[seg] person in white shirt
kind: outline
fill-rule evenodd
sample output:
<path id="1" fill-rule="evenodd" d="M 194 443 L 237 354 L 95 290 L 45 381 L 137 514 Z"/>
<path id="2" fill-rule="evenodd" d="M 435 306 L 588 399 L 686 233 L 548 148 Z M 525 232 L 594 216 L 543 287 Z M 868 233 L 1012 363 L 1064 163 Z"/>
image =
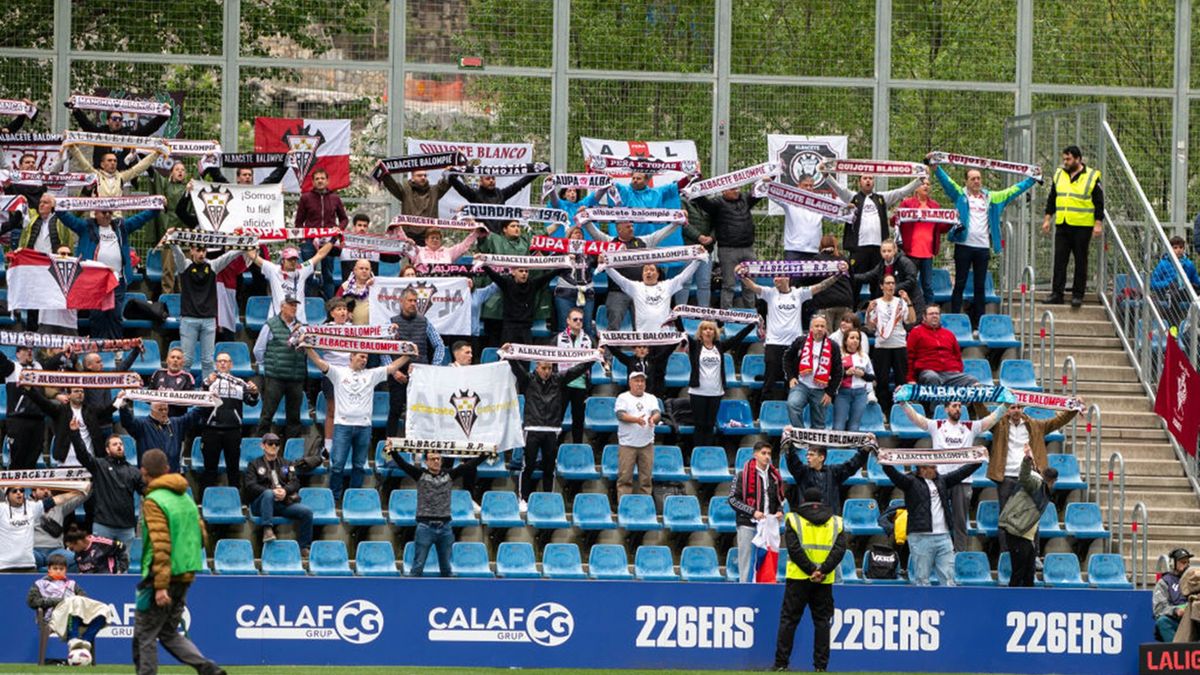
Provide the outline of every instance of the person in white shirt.
<path id="1" fill-rule="evenodd" d="M 871 301 L 866 311 L 866 327 L 869 332 L 873 332 L 876 338 L 872 359 L 876 377 L 875 386 L 876 397 L 883 411 L 885 419 L 889 419 L 893 401 L 894 388 L 907 382 L 907 332 L 904 324 L 916 322 L 915 308 L 903 290 L 896 296 L 896 281 L 893 275 L 886 275 L 881 283 L 882 296 Z"/>
<path id="2" fill-rule="evenodd" d="M 979 421 L 962 420 L 963 404 L 957 400 L 945 405 L 946 419 L 928 419 L 915 410 L 909 402 L 902 403 L 902 408 L 908 418 L 919 427 L 929 432 L 933 449 L 950 449 L 967 448 L 976 445 L 977 437 L 991 429 L 1004 414 L 1006 406 L 1002 405 Z M 952 543 L 956 552 L 967 550 L 968 538 L 967 524 L 973 488 L 971 482 L 965 480 L 950 489 Z M 938 473 L 944 476 L 960 468 L 963 464 L 942 464 L 937 466 Z"/>
<path id="3" fill-rule="evenodd" d="M 784 215 L 783 241 L 784 259 L 789 261 L 814 259 L 819 255 L 821 238 L 823 234 L 824 217 L 817 212 L 788 204 L 776 203 L 783 209 Z M 814 191 L 814 177 L 806 174 L 798 183 L 796 187 L 808 191 Z"/>
<path id="4" fill-rule="evenodd" d="M 950 492 L 956 485 L 969 478 L 982 464 L 977 462 L 962 466 L 945 475 L 939 474 L 935 465 L 919 465 L 914 473 L 901 473 L 894 465 L 882 464 L 883 471 L 903 493 L 908 516 L 908 540 L 913 576 L 909 582 L 919 586 L 929 586 L 930 571 L 935 567 L 942 586 L 954 586 L 954 550 L 949 531 L 951 517 Z"/>
<path id="5" fill-rule="evenodd" d="M 320 392 L 325 394 L 324 450 L 331 453 L 334 429 L 335 409 L 335 395 L 330 378 L 321 378 L 319 385 Z M 343 297 L 336 297 L 326 301 L 326 311 L 328 319 L 324 325 L 349 325 L 351 321 L 351 315 L 348 303 Z M 332 366 L 339 366 L 348 367 L 350 363 L 350 353 L 331 350 L 324 350 L 320 355 Z M 309 401 L 316 401 L 316 387 L 312 387 L 313 383 L 310 379 L 309 384 Z"/>
<path id="6" fill-rule="evenodd" d="M 25 487 L 8 487 L 5 491 L 6 502 L 0 508 L 0 572 L 37 572 L 34 551 L 34 531 L 37 524 L 46 512 L 70 500 L 84 497 L 84 493 L 79 491 L 70 491 L 30 503 L 26 502 Z"/>
<path id="7" fill-rule="evenodd" d="M 270 288 L 271 302 L 268 313 L 268 318 L 278 313 L 280 306 L 286 297 L 294 297 L 298 300 L 297 315 L 298 322 L 307 324 L 305 309 L 305 287 L 307 279 L 313 275 L 318 264 L 328 255 L 332 248 L 332 243 L 326 243 L 308 260 L 301 263 L 299 250 L 291 245 L 281 251 L 281 262 L 277 264 L 263 258 L 257 250 L 248 253 L 250 261 L 258 265 Z"/>
<path id="8" fill-rule="evenodd" d="M 923 174 L 902 187 L 882 192 L 875 192 L 875 176 L 862 174 L 858 178 L 859 190 L 852 193 L 831 176 L 825 182 L 841 200 L 854 207 L 854 216 L 852 221 L 846 223 L 843 234 L 842 248 L 849 251 L 854 262 L 852 270 L 854 275 L 865 273 L 875 268 L 882 259 L 880 249 L 882 242 L 891 236 L 888 221 L 888 210 L 895 207 L 900 201 L 914 192 L 926 178 Z M 852 280 L 853 298 L 858 301 L 860 284 Z"/>
<path id="9" fill-rule="evenodd" d="M 865 349 L 866 340 L 859 329 L 851 329 L 845 334 L 842 349 L 843 379 L 834 403 L 833 430 L 858 431 L 867 403 L 869 389 L 875 377 L 872 363 Z"/>
<path id="10" fill-rule="evenodd" d="M 371 436 L 371 421 L 375 386 L 385 381 L 409 360 L 409 356 L 400 356 L 386 366 L 367 369 L 368 353 L 351 352 L 349 366 L 333 366 L 310 348 L 306 348 L 307 356 L 334 385 L 335 410 L 333 443 L 330 458 L 330 487 L 336 503 L 340 501 L 345 486 L 343 480 L 347 456 L 353 458 L 349 487 L 354 488 L 362 487 Z"/>
<path id="11" fill-rule="evenodd" d="M 695 428 L 694 441 L 696 445 L 713 445 L 716 441 L 713 432 L 721 402 L 725 393 L 724 383 L 726 376 L 724 364 L 724 354 L 741 343 L 749 333 L 757 327 L 757 323 L 747 323 L 736 335 L 718 340 L 719 330 L 715 321 L 702 321 L 697 328 L 695 335 L 689 337 L 688 351 L 691 368 L 688 393 Z M 683 333 L 683 319 L 677 319 L 677 327 Z"/>
<path id="12" fill-rule="evenodd" d="M 643 265 L 641 282 L 634 281 L 616 273 L 610 275 L 608 280 L 633 299 L 635 330 L 644 332 L 661 331 L 663 326 L 667 322 L 672 306 L 672 297 L 687 285 L 699 265 L 699 260 L 693 260 L 676 277 L 660 282 L 662 272 L 656 265 Z"/>
<path id="13" fill-rule="evenodd" d="M 774 277 L 774 287 L 761 286 L 745 272 L 744 267 L 737 272 L 743 285 L 767 304 L 766 327 L 764 345 L 764 365 L 763 386 L 760 392 L 755 393 L 754 408 L 763 400 L 774 400 L 774 390 L 776 382 L 785 381 L 783 370 L 783 355 L 791 344 L 803 334 L 802 316 L 804 303 L 811 300 L 813 296 L 832 286 L 841 275 L 835 274 L 814 285 L 792 287 L 792 279 L 784 276 Z M 848 268 L 843 264 L 843 272 Z"/>
<path id="14" fill-rule="evenodd" d="M 615 412 L 618 422 L 618 438 L 619 446 L 617 491 L 618 499 L 627 494 L 651 494 L 655 426 L 661 418 L 662 409 L 658 399 L 653 395 L 645 392 L 646 377 L 644 372 L 634 371 L 628 377 L 629 390 L 619 395 L 615 403 Z M 636 462 L 639 474 L 639 485 L 635 488 L 633 484 L 633 469 Z"/>

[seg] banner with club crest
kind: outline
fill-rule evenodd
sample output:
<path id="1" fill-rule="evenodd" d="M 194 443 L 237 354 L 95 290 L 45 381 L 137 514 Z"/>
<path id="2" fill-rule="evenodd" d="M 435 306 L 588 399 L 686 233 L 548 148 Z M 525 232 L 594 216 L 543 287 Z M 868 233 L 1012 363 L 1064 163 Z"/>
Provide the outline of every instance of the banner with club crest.
<path id="1" fill-rule="evenodd" d="M 246 227 L 272 228 L 284 225 L 284 198 L 280 184 L 248 185 L 194 181 L 190 194 L 200 229 L 229 232 Z"/>
<path id="2" fill-rule="evenodd" d="M 370 309 L 370 324 L 377 325 L 389 323 L 391 318 L 401 313 L 402 293 L 411 288 L 417 293 L 417 312 L 425 317 L 441 335 L 469 335 L 471 331 L 471 294 L 467 279 L 463 277 L 409 277 L 393 278 L 377 276 L 370 289 L 369 297 Z"/>

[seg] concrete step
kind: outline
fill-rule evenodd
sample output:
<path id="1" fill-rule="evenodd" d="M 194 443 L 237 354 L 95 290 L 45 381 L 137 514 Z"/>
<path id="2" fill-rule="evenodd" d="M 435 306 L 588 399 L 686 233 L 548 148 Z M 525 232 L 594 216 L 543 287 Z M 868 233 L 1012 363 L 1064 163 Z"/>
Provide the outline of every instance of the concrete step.
<path id="1" fill-rule="evenodd" d="M 1060 373 L 1063 361 L 1068 356 L 1074 357 L 1077 367 L 1092 366 L 1106 366 L 1130 368 L 1132 370 L 1127 354 L 1123 350 L 1117 349 L 1085 348 L 1076 348 L 1065 350 L 1060 347 L 1055 355 L 1058 364 L 1055 370 L 1055 374 Z"/>
<path id="2" fill-rule="evenodd" d="M 1048 305 L 1040 302 L 1035 304 L 1035 310 L 1033 314 L 1035 321 L 1035 329 L 1040 327 L 1042 314 L 1046 310 L 1053 312 L 1057 329 L 1059 324 L 1071 321 L 1108 319 L 1108 314 L 1104 307 L 1097 302 L 1088 303 L 1077 309 L 1072 308 L 1069 303 L 1064 305 Z"/>
<path id="3" fill-rule="evenodd" d="M 1087 404 L 1098 404 L 1101 410 L 1102 419 L 1106 419 L 1110 411 L 1125 412 L 1152 412 L 1152 407 L 1148 400 L 1143 396 L 1123 394 L 1094 393 L 1081 391 L 1080 395 L 1084 397 Z"/>
<path id="4" fill-rule="evenodd" d="M 1148 491 L 1131 489 L 1127 486 L 1125 500 L 1127 510 L 1131 510 L 1133 505 L 1140 501 L 1146 504 L 1152 512 L 1165 508 L 1173 508 L 1190 509 L 1194 511 L 1192 519 L 1180 524 L 1200 524 L 1200 513 L 1195 512 L 1198 506 L 1196 495 L 1189 490 L 1185 491 L 1161 489 L 1153 489 Z M 1107 504 L 1107 489 L 1100 489 L 1097 502 L 1103 507 Z M 1120 504 L 1119 492 L 1114 489 L 1114 499 Z"/>
<path id="5" fill-rule="evenodd" d="M 1097 394 L 1120 394 L 1140 397 L 1145 395 L 1142 385 L 1137 382 L 1106 382 L 1082 380 L 1076 383 L 1077 391 L 1086 397 Z M 1061 393 L 1060 379 L 1056 384 L 1054 393 Z"/>
<path id="6" fill-rule="evenodd" d="M 1147 445 L 1135 445 L 1118 441 L 1107 442 L 1102 439 L 1100 450 L 1102 468 L 1106 471 L 1109 459 L 1114 453 L 1120 453 L 1127 464 L 1132 461 L 1145 461 L 1149 460 L 1178 462 L 1173 451 L 1169 446 Z M 1086 444 L 1081 438 L 1076 449 L 1076 454 L 1082 464 L 1086 462 Z"/>
<path id="7" fill-rule="evenodd" d="M 1093 336 L 1070 336 L 1068 345 L 1060 340 L 1056 340 L 1056 357 L 1060 363 L 1064 357 L 1061 353 L 1066 346 L 1075 349 L 1095 348 L 1102 349 L 1122 349 L 1122 344 L 1119 338 L 1101 334 Z M 1032 350 L 1035 354 L 1040 342 L 1035 336 Z M 1056 337 L 1061 334 L 1057 333 L 1056 326 Z"/>
<path id="8" fill-rule="evenodd" d="M 1131 430 L 1148 430 L 1161 431 L 1158 416 L 1149 411 L 1139 412 L 1105 410 L 1101 408 L 1101 419 L 1104 427 L 1131 428 Z"/>
<path id="9" fill-rule="evenodd" d="M 1173 454 L 1169 456 L 1157 453 L 1152 456 L 1144 457 L 1128 457 L 1126 450 L 1121 449 L 1125 464 L 1126 475 L 1130 479 L 1143 476 L 1150 477 L 1178 478 L 1184 479 L 1185 473 L 1182 465 L 1174 458 Z"/>
<path id="10" fill-rule="evenodd" d="M 1105 417 L 1105 422 L 1101 430 L 1101 436 L 1102 448 L 1107 448 L 1109 442 L 1135 440 L 1165 442 L 1167 437 L 1165 432 L 1159 426 L 1124 427 L 1114 424 Z M 1080 434 L 1084 432 L 1085 427 L 1080 426 Z"/>
<path id="11" fill-rule="evenodd" d="M 1105 365 L 1077 365 L 1077 375 L 1080 380 L 1092 383 L 1101 382 L 1138 383 L 1136 372 L 1126 363 L 1119 366 Z M 1060 362 L 1056 369 L 1055 374 L 1058 375 L 1058 368 L 1061 368 L 1061 361 L 1066 357 L 1065 353 L 1058 357 Z"/>
<path id="12" fill-rule="evenodd" d="M 1149 524 L 1152 537 L 1155 525 L 1190 526 L 1195 527 L 1200 521 L 1200 516 L 1194 500 L 1187 506 L 1169 506 L 1153 504 L 1149 501 L 1144 500 L 1149 514 Z M 1137 500 L 1129 500 L 1127 503 L 1130 510 Z M 1127 515 L 1127 523 L 1130 517 Z"/>
<path id="13" fill-rule="evenodd" d="M 1109 337 L 1113 336 L 1113 327 L 1106 315 L 1102 318 L 1088 319 L 1056 320 L 1056 336 L 1059 340 L 1065 337 L 1069 338 L 1073 336 L 1094 336 Z M 1060 340 L 1059 344 L 1063 344 Z"/>

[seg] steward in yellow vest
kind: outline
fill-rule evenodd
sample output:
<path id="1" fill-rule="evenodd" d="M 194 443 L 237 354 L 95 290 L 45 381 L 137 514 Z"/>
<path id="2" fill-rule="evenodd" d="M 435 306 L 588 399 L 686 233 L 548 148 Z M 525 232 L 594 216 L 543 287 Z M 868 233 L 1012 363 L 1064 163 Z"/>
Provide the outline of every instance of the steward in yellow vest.
<path id="1" fill-rule="evenodd" d="M 1063 166 L 1055 171 L 1047 199 L 1042 229 L 1044 234 L 1049 234 L 1052 221 L 1056 226 L 1054 241 L 1054 263 L 1051 295 L 1047 304 L 1063 304 L 1067 265 L 1074 256 L 1074 271 L 1072 287 L 1072 307 L 1080 307 L 1087 287 L 1089 242 L 1103 233 L 1104 208 L 1103 193 L 1100 185 L 1101 171 L 1084 165 L 1080 148 L 1072 145 L 1065 148 L 1062 153 Z"/>
<path id="2" fill-rule="evenodd" d="M 844 529 L 841 517 L 835 515 L 830 507 L 821 502 L 821 489 L 809 488 L 804 491 L 804 502 L 785 518 L 784 542 L 786 546 L 788 558 L 784 596 L 781 611 L 774 670 L 786 670 L 790 660 L 795 632 L 806 607 L 811 607 L 814 630 L 814 644 L 813 667 L 818 673 L 827 669 L 830 650 L 830 629 L 834 614 L 833 585 L 836 579 L 837 571 L 847 550 L 848 536 Z"/>

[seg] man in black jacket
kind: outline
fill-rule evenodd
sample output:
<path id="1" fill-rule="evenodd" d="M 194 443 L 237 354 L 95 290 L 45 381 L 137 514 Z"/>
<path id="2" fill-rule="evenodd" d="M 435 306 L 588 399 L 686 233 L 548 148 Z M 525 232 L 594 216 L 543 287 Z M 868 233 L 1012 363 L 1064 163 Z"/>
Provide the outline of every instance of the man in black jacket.
<path id="1" fill-rule="evenodd" d="M 537 458 L 540 452 L 542 472 L 542 491 L 547 492 L 553 491 L 559 437 L 567 401 L 564 389 L 568 383 L 588 372 L 592 366 L 592 361 L 584 361 L 563 372 L 556 373 L 553 363 L 547 361 L 537 362 L 534 375 L 530 375 L 525 361 L 511 360 L 511 364 L 518 381 L 518 387 L 525 395 L 524 418 L 525 443 L 524 448 L 524 468 L 521 474 L 518 487 L 521 513 L 526 510 L 527 501 L 535 486 L 533 475 L 538 465 Z M 510 345 L 506 343 L 501 347 L 501 353 L 508 351 Z"/>
<path id="2" fill-rule="evenodd" d="M 899 250 L 893 240 L 887 239 L 880 246 L 881 261 L 875 267 L 867 271 L 853 275 L 854 285 L 868 284 L 871 299 L 882 296 L 881 284 L 885 276 L 891 275 L 895 277 L 897 296 L 902 290 L 907 293 L 918 316 L 922 314 L 926 300 L 918 277 L 918 271 L 915 264 Z"/>
<path id="3" fill-rule="evenodd" d="M 737 280 L 735 269 L 742 262 L 757 259 L 754 249 L 755 239 L 755 225 L 751 209 L 762 199 L 737 189 L 725 189 L 719 196 L 705 197 L 692 202 L 705 211 L 715 232 L 722 278 L 721 297 L 721 308 L 735 307 L 734 290 Z M 754 296 L 743 289 L 737 300 L 736 307 L 754 307 Z"/>
<path id="4" fill-rule="evenodd" d="M 431 547 L 436 547 L 440 577 L 451 576 L 451 552 L 454 541 L 454 533 L 450 525 L 452 518 L 451 504 L 452 494 L 452 481 L 466 472 L 479 466 L 489 456 L 484 454 L 459 463 L 449 471 L 442 471 L 443 460 L 440 453 L 433 451 L 425 453 L 425 466 L 419 468 L 408 462 L 400 452 L 392 450 L 389 454 L 401 470 L 417 483 L 416 527 L 414 534 L 413 563 L 408 575 L 418 577 L 423 576 L 425 563 Z"/>
<path id="5" fill-rule="evenodd" d="M 71 423 L 74 419 L 80 432 L 85 453 L 94 457 L 103 454 L 91 430 L 101 426 L 102 420 L 111 423 L 111 407 L 88 406 L 85 397 L 85 388 L 70 388 L 65 398 L 61 393 L 56 401 L 48 399 L 38 387 L 22 387 L 23 394 L 29 398 L 43 416 L 38 421 L 44 425 L 48 418 L 54 435 L 52 456 L 56 461 L 67 466 L 83 465 L 82 459 L 73 453 Z"/>
<path id="6" fill-rule="evenodd" d="M 773 515 L 781 521 L 783 517 L 784 482 L 777 467 L 771 463 L 772 446 L 763 440 L 755 443 L 753 456 L 736 474 L 731 486 L 728 501 L 735 513 L 738 561 L 739 582 L 754 582 L 755 573 L 752 563 L 754 556 L 753 539 L 756 535 L 758 523 L 768 515 Z"/>
<path id="7" fill-rule="evenodd" d="M 88 423 L 88 431 L 91 435 L 93 448 L 103 448 L 114 431 L 110 413 L 114 401 L 111 389 L 95 388 L 84 389 L 84 410 L 107 410 L 109 414 L 99 415 L 96 420 L 97 426 L 93 427 Z M 44 365 L 46 370 L 67 371 L 75 369 L 76 355 L 73 349 L 69 347 L 47 359 Z M 82 359 L 83 371 L 99 373 L 105 370 L 102 358 L 98 352 L 87 352 Z M 126 352 L 124 358 L 116 365 L 115 372 L 128 372 L 144 348 L 138 346 Z M 104 452 L 98 451 L 97 456 L 103 456 Z"/>
<path id="8" fill-rule="evenodd" d="M 538 305 L 538 295 L 556 275 L 544 273 L 535 278 L 527 268 L 511 268 L 511 276 L 501 275 L 485 264 L 483 270 L 499 288 L 503 298 L 502 313 L 503 324 L 500 339 L 502 344 L 510 343 L 532 344 L 532 325 Z M 515 373 L 517 365 L 513 365 Z"/>
<path id="9" fill-rule="evenodd" d="M 0 351 L 0 377 L 4 377 L 6 392 L 6 411 L 5 434 L 9 441 L 11 457 L 9 470 L 34 469 L 38 458 L 44 449 L 45 427 L 41 411 L 35 406 L 28 387 L 19 387 L 17 383 L 21 373 L 26 368 L 41 369 L 41 365 L 34 361 L 32 349 L 28 347 L 18 347 L 16 351 L 16 362 L 11 360 Z"/>
<path id="10" fill-rule="evenodd" d="M 460 175 L 450 172 L 448 179 L 450 186 L 471 203 L 502 205 L 520 192 L 536 178 L 536 174 L 521 176 L 504 188 L 496 188 L 496 176 L 484 175 L 479 177 L 478 187 L 472 188 L 464 182 Z M 502 220 L 490 220 L 478 219 L 482 224 L 486 225 L 491 232 L 499 234 L 506 221 Z"/>
<path id="11" fill-rule="evenodd" d="M 243 478 L 243 496 L 252 514 L 259 517 L 262 523 L 262 539 L 264 543 L 276 539 L 273 523 L 275 518 L 285 518 L 295 522 L 297 529 L 297 540 L 303 557 L 307 558 L 312 541 L 313 523 L 313 513 L 310 507 L 300 502 L 298 493 L 300 486 L 298 472 L 280 457 L 280 438 L 275 433 L 266 433 L 261 440 L 263 455 L 249 462 Z"/>
<path id="12" fill-rule="evenodd" d="M 897 488 L 904 492 L 905 505 L 908 512 L 907 537 L 915 578 L 909 580 L 916 585 L 927 587 L 931 568 L 935 567 L 942 586 L 953 586 L 954 551 L 950 531 L 952 513 L 950 499 L 951 489 L 971 476 L 982 464 L 972 462 L 944 475 L 938 474 L 936 465 L 919 465 L 915 473 L 902 473 L 892 466 L 885 464 L 881 467 Z"/>
<path id="13" fill-rule="evenodd" d="M 94 535 L 122 541 L 127 552 L 134 538 L 136 521 L 134 495 L 144 492 L 145 484 L 140 469 L 128 463 L 122 438 L 113 434 L 107 440 L 103 456 L 93 457 L 88 452 L 76 453 L 82 466 L 91 473 L 93 480 L 92 496 L 95 503 L 95 510 L 92 531 Z M 78 425 L 71 421 L 77 428 L 72 430 L 72 437 L 78 434 Z"/>
<path id="14" fill-rule="evenodd" d="M 789 391 L 787 402 L 790 423 L 793 427 L 823 429 L 825 422 L 826 411 L 836 396 L 844 374 L 840 347 L 828 337 L 826 317 L 817 315 L 811 319 L 809 333 L 798 337 L 784 354 L 784 373 L 788 379 Z M 809 424 L 804 424 L 803 413 L 806 407 L 809 413 Z"/>
<path id="15" fill-rule="evenodd" d="M 676 352 L 676 345 L 656 346 L 652 347 L 640 345 L 633 347 L 632 354 L 625 353 L 621 348 L 612 346 L 608 347 L 610 354 L 625 366 L 628 373 L 641 372 L 646 374 L 646 392 L 652 394 L 661 399 L 665 399 L 665 375 L 668 361 L 672 353 Z"/>
<path id="16" fill-rule="evenodd" d="M 859 448 L 855 455 L 847 461 L 829 466 L 825 465 L 827 449 L 821 446 L 812 445 L 807 448 L 806 461 L 801 459 L 797 446 L 789 443 L 785 449 L 785 462 L 796 483 L 789 496 L 790 503 L 798 504 L 808 488 L 818 488 L 821 492 L 821 502 L 830 507 L 834 513 L 840 513 L 842 509 L 841 487 L 848 478 L 859 473 L 866 464 L 870 451 L 870 445 Z"/>

